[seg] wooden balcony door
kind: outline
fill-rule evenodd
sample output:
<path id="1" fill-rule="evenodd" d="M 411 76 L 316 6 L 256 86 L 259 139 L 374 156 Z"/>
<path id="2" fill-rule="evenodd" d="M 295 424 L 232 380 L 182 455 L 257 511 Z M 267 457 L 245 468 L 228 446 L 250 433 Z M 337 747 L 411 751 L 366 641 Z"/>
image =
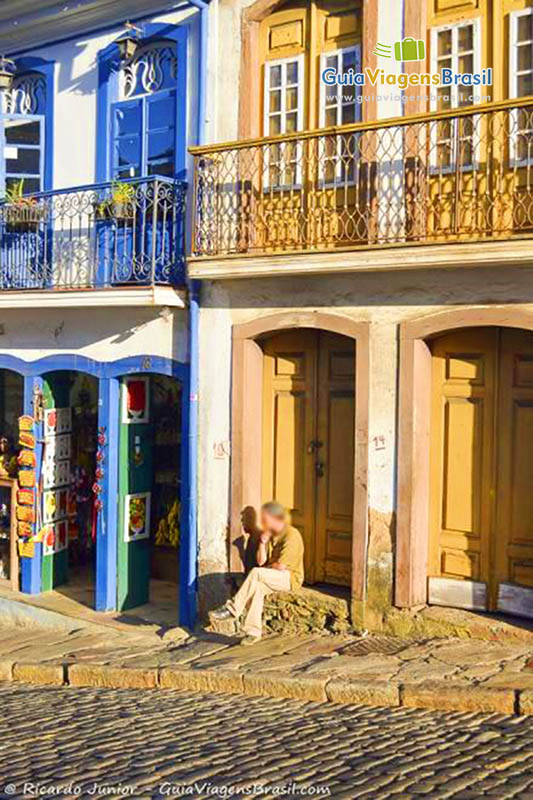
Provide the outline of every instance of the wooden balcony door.
<path id="1" fill-rule="evenodd" d="M 431 521 L 429 579 L 429 601 L 480 609 L 499 610 L 533 617 L 533 333 L 514 329 L 478 328 L 449 334 L 437 340 L 433 347 L 432 439 L 431 446 Z"/>
<path id="2" fill-rule="evenodd" d="M 310 330 L 294 330 L 272 336 L 264 345 L 262 501 L 275 498 L 287 507 L 292 523 L 301 531 L 305 545 L 305 569 L 307 582 L 325 582 L 343 585 L 350 584 L 354 470 L 355 354 L 353 341 L 340 335 Z"/>

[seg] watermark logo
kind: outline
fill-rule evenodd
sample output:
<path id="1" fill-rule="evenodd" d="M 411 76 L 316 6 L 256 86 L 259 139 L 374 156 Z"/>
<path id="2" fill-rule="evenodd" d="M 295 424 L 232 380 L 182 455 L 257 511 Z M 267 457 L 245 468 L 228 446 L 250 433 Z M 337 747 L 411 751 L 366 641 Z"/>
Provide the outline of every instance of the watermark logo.
<path id="1" fill-rule="evenodd" d="M 411 37 L 405 37 L 404 39 L 394 42 L 394 46 L 377 43 L 372 54 L 382 58 L 390 58 L 394 55 L 394 60 L 398 62 L 413 61 L 424 61 L 426 56 L 425 42 L 421 39 L 415 39 Z"/>

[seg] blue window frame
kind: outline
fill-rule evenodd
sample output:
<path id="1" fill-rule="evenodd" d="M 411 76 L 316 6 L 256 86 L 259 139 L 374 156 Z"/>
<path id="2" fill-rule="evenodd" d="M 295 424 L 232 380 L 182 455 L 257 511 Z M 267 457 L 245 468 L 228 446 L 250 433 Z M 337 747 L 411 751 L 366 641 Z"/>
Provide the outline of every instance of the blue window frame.
<path id="1" fill-rule="evenodd" d="M 25 194 L 38 192 L 43 189 L 45 115 L 3 114 L 0 118 L 0 194 L 4 196 L 6 189 L 12 188 L 14 184 L 23 180 L 23 190 Z"/>
<path id="2" fill-rule="evenodd" d="M 112 108 L 113 134 L 113 146 L 112 169 L 113 177 L 122 179 L 152 175 L 173 176 L 176 172 L 176 90 L 165 90 L 133 99 L 116 102 Z"/>

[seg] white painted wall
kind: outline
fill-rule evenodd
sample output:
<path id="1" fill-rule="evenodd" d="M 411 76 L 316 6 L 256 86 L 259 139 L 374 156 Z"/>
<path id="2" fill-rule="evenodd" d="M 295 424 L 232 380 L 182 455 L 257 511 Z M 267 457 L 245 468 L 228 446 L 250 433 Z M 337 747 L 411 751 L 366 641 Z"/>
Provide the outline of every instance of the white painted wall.
<path id="1" fill-rule="evenodd" d="M 55 75 L 54 119 L 54 188 L 64 188 L 95 182 L 98 69 L 97 64 L 98 52 L 106 47 L 123 32 L 123 28 L 117 27 L 108 31 L 45 47 L 25 54 L 39 57 L 56 62 Z M 196 144 L 199 52 L 198 48 L 199 10 L 194 8 L 186 8 L 143 21 L 173 24 L 187 23 L 190 27 L 188 55 L 188 106 L 187 111 L 188 145 Z"/>
<path id="2" fill-rule="evenodd" d="M 143 354 L 171 358 L 185 363 L 188 359 L 187 313 L 182 310 L 171 311 L 149 308 L 92 308 L 87 310 L 70 308 L 66 309 L 42 309 L 34 311 L 4 310 L 0 313 L 0 323 L 4 332 L 0 335 L 0 353 L 7 354 L 31 361 L 50 355 L 73 354 L 82 355 L 92 359 L 108 362 L 122 358 Z"/>

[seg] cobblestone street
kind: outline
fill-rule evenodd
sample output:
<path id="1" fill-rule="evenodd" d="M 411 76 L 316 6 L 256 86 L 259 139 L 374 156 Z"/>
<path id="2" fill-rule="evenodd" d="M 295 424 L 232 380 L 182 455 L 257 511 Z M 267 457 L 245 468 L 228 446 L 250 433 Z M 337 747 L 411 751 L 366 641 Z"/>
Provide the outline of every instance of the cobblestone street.
<path id="1" fill-rule="evenodd" d="M 331 796 L 337 798 L 466 798 L 533 798 L 533 718 L 397 709 L 383 709 L 220 695 L 213 696 L 176 692 L 49 688 L 0 685 L 0 793 L 1 798 L 121 796 L 140 798 L 226 796 L 247 786 L 289 786 L 294 796 Z M 257 790 L 257 796 L 276 797 L 275 790 Z"/>

